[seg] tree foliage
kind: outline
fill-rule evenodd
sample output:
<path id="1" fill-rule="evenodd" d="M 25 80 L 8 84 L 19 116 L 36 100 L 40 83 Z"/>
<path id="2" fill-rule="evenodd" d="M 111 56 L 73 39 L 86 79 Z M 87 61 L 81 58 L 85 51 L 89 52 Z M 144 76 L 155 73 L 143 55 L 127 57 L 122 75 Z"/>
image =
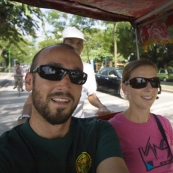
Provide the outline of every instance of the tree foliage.
<path id="1" fill-rule="evenodd" d="M 39 8 L 36 8 L 25 5 L 20 3 L 9 1 L 1 1 L 0 4 L 0 39 L 4 41 L 13 41 L 14 43 L 18 43 L 18 41 L 22 40 L 23 42 L 23 36 L 28 34 L 36 38 L 36 34 L 35 29 L 36 31 L 39 27 L 33 17 L 35 16 L 39 18 L 43 15 L 42 14 Z"/>
<path id="2" fill-rule="evenodd" d="M 28 44 L 24 38 L 24 36 L 29 35 L 33 37 L 34 38 L 36 38 L 36 30 L 38 30 L 39 26 L 38 26 L 35 18 L 37 17 L 42 20 L 42 14 L 40 9 L 19 3 L 10 1 L 8 0 L 1 0 L 0 3 L 0 45 L 1 53 L 5 52 L 3 51 L 8 51 L 13 52 L 9 49 L 13 49 L 11 48 L 14 47 L 25 54 L 28 52 L 24 52 L 23 46 L 21 46 L 21 42 L 23 42 L 23 44 Z"/>
<path id="3" fill-rule="evenodd" d="M 132 53 L 136 52 L 135 35 L 134 29 L 133 28 L 129 22 L 117 22 L 116 31 L 115 31 L 117 42 L 118 53 L 120 53 L 125 58 L 126 58 Z"/>
<path id="4" fill-rule="evenodd" d="M 37 47 L 40 51 L 43 47 L 62 42 L 62 32 L 65 27 L 70 26 L 75 26 L 84 33 L 86 41 L 84 44 L 84 49 L 81 56 L 83 61 L 90 62 L 90 60 L 94 60 L 95 62 L 104 63 L 107 56 L 110 60 L 114 62 L 116 57 L 118 62 L 122 62 L 126 60 L 130 57 L 133 59 L 136 59 L 136 48 L 135 31 L 129 22 L 116 22 L 116 23 L 101 21 L 61 12 L 54 10 L 49 10 L 43 15 L 40 9 L 7 0 L 1 0 L 0 5 L 0 53 L 8 52 L 10 50 L 12 58 L 24 63 L 24 62 L 28 63 L 31 59 L 36 51 Z M 142 45 L 138 44 L 139 48 L 140 57 L 149 59 L 156 63 L 160 67 L 166 67 L 172 63 L 173 51 L 173 45 L 169 43 L 165 45 L 156 45 L 158 43 L 148 46 L 148 52 L 143 52 Z M 24 38 L 25 35 L 29 35 L 36 39 L 36 32 L 34 32 L 40 28 L 37 24 L 35 16 L 40 19 L 41 19 L 42 23 L 43 31 L 45 36 L 45 40 L 40 42 L 38 46 L 34 46 L 32 40 L 29 41 Z M 45 30 L 44 25 L 46 22 L 51 26 L 51 30 Z M 115 40 L 117 47 L 117 53 L 115 50 Z"/>
<path id="5" fill-rule="evenodd" d="M 148 59 L 152 61 L 156 64 L 157 64 L 158 68 L 169 68 L 167 67 L 172 66 L 173 68 L 173 44 L 169 43 L 168 43 L 164 45 L 154 44 L 153 44 L 148 47 L 148 51 L 146 52 L 142 52 L 144 53 L 140 56 L 143 58 L 144 58 Z"/>

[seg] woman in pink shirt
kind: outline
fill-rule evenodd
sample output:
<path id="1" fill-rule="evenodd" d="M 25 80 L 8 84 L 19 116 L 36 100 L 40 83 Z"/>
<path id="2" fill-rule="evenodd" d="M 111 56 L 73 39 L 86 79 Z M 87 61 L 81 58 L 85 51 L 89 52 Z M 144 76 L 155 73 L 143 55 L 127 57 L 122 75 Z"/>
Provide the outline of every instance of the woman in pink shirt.
<path id="1" fill-rule="evenodd" d="M 166 137 L 164 138 L 160 131 L 157 123 L 153 115 L 150 111 L 150 109 L 155 100 L 157 96 L 160 85 L 160 81 L 157 77 L 157 68 L 155 64 L 148 60 L 141 59 L 133 61 L 126 65 L 123 72 L 122 81 L 122 88 L 124 93 L 126 97 L 129 102 L 129 107 L 123 112 L 118 114 L 108 121 L 113 125 L 113 126 L 118 134 L 121 144 L 125 161 L 131 173 L 173 173 L 173 151 L 171 147 L 173 144 L 173 132 L 171 124 L 168 119 L 160 115 L 157 116 L 161 123 Z M 165 138 L 167 138 L 168 144 L 165 139 Z"/>

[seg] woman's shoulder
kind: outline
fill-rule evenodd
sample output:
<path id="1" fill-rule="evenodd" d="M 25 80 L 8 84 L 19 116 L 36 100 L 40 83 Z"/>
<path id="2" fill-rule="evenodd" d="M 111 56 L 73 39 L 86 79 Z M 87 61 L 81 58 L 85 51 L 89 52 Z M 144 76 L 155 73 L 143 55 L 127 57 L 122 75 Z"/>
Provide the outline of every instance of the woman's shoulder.
<path id="1" fill-rule="evenodd" d="M 156 114 L 153 115 L 156 115 L 159 119 L 161 121 L 168 121 L 170 120 L 162 115 Z"/>
<path id="2" fill-rule="evenodd" d="M 109 121 L 112 125 L 113 122 L 117 122 L 117 120 L 121 120 L 123 117 L 123 116 L 122 112 L 118 112 L 120 113 L 114 115 L 113 117 L 108 120 L 108 123 Z"/>
<path id="3" fill-rule="evenodd" d="M 171 126 L 172 127 L 170 120 L 166 117 L 162 116 L 164 115 L 158 115 L 157 113 L 156 117 L 157 116 L 163 126 Z"/>

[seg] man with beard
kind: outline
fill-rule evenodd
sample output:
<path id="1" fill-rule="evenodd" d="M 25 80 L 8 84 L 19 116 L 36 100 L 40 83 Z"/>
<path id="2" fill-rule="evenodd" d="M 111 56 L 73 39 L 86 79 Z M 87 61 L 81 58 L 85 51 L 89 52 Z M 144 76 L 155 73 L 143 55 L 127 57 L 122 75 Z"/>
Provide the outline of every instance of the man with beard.
<path id="1" fill-rule="evenodd" d="M 71 116 L 79 101 L 83 84 L 87 81 L 87 74 L 83 72 L 83 66 L 80 57 L 74 48 L 65 44 L 60 44 L 47 47 L 38 52 L 35 56 L 32 63 L 30 72 L 27 73 L 25 80 L 27 92 L 32 90 L 31 98 L 33 102 L 31 116 L 24 124 L 19 125 L 11 130 L 4 133 L 0 138 L 0 172 L 3 173 L 21 172 L 38 173 L 58 172 L 63 173 L 83 173 L 81 172 L 90 173 L 129 173 L 129 172 L 124 162 L 118 137 L 111 125 L 105 121 L 92 118 L 76 118 Z"/>
<path id="2" fill-rule="evenodd" d="M 111 111 L 103 104 L 101 102 L 97 96 L 96 93 L 96 86 L 95 73 L 93 67 L 89 64 L 85 62 L 83 62 L 83 64 L 84 72 L 87 73 L 88 77 L 87 82 L 82 86 L 82 90 L 80 99 L 78 104 L 72 116 L 81 118 L 85 118 L 86 117 L 83 110 L 84 104 L 85 99 L 88 98 L 89 103 L 93 106 L 99 109 L 98 110 L 96 113 L 96 115 L 102 115 L 111 113 Z M 67 44 L 75 48 L 77 52 L 78 52 L 80 56 L 83 50 L 85 38 L 83 33 L 75 27 L 68 27 L 63 30 L 62 35 L 63 43 Z M 32 102 L 31 99 L 31 93 L 25 103 L 23 108 L 22 115 L 19 117 L 18 122 L 21 123 L 25 122 L 28 117 L 30 117 L 31 113 Z"/>

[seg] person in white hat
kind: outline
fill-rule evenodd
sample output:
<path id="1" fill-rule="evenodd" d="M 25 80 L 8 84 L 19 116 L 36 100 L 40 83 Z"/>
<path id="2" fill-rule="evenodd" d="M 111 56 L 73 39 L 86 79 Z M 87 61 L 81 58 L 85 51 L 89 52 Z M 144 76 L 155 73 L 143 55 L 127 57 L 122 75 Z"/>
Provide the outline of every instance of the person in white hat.
<path id="1" fill-rule="evenodd" d="M 73 114 L 74 117 L 78 117 L 83 118 L 85 117 L 83 110 L 84 102 L 87 97 L 88 99 L 88 101 L 94 106 L 98 108 L 97 115 L 102 115 L 107 114 L 111 112 L 106 106 L 102 104 L 96 94 L 96 83 L 94 70 L 92 66 L 90 64 L 83 62 L 83 64 L 84 72 L 88 74 L 88 77 L 86 83 L 83 85 L 80 100 L 78 104 L 78 105 Z M 85 40 L 84 35 L 82 32 L 75 27 L 68 27 L 63 30 L 62 35 L 63 43 L 70 45 L 76 49 L 78 51 L 79 55 L 82 53 L 83 48 L 83 44 Z"/>
<path id="2" fill-rule="evenodd" d="M 83 64 L 84 72 L 88 74 L 87 82 L 83 85 L 80 99 L 79 103 L 72 116 L 81 118 L 85 118 L 85 116 L 83 110 L 84 102 L 86 98 L 87 97 L 90 103 L 94 106 L 98 108 L 98 110 L 96 113 L 96 115 L 102 115 L 111 113 L 111 112 L 106 106 L 102 104 L 96 94 L 96 83 L 94 70 L 92 66 L 90 64 L 83 62 Z M 82 32 L 75 27 L 68 27 L 63 30 L 62 35 L 63 43 L 70 45 L 76 49 L 79 54 L 79 56 L 82 52 L 83 48 L 83 44 L 85 40 L 84 35 Z M 25 122 L 27 118 L 29 118 L 31 114 L 32 105 L 31 98 L 31 93 L 25 103 L 23 108 L 22 115 L 19 117 L 18 122 L 21 123 Z"/>

